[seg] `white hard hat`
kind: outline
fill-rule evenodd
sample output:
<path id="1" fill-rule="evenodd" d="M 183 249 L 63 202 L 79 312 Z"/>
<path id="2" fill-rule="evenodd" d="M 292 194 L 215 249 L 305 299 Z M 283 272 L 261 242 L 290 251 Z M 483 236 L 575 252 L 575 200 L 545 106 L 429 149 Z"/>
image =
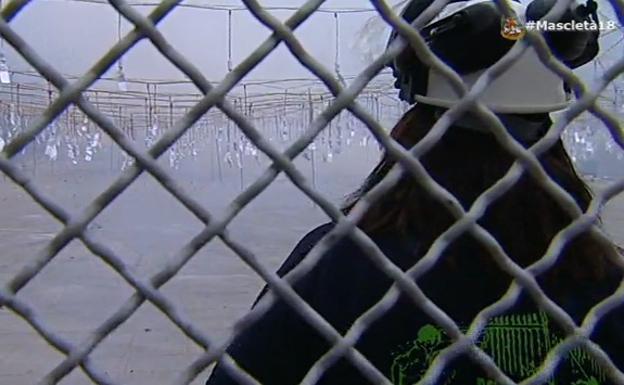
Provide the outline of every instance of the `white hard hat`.
<path id="1" fill-rule="evenodd" d="M 524 33 L 517 37 L 505 36 L 505 19 L 492 0 L 451 1 L 437 16 L 421 29 L 421 33 L 433 52 L 458 72 L 468 88 L 472 87 L 487 68 L 500 59 Z M 544 65 L 533 48 L 529 46 L 507 70 L 489 84 L 478 99 L 496 113 L 517 113 L 521 114 L 542 113 L 564 109 L 571 101 L 571 94 L 567 92 L 562 78 Z M 401 90 L 400 97 L 409 102 L 416 102 L 448 108 L 454 105 L 460 99 L 446 78 L 421 63 L 413 53 L 405 56 L 405 51 L 390 64 L 397 79 L 396 86 Z M 597 34 L 591 35 L 586 33 L 562 36 L 570 39 L 561 39 L 562 35 L 555 36 L 551 41 L 558 42 L 554 48 L 552 43 L 550 48 L 561 55 L 565 63 L 575 67 L 590 60 L 597 51 Z M 527 6 L 516 2 L 510 2 L 520 32 L 527 19 L 539 19 L 550 9 L 546 1 L 554 4 L 554 0 L 537 0 Z M 404 17 L 410 22 L 426 7 L 427 0 L 415 5 L 416 11 L 405 8 Z M 585 16 L 568 12 L 577 19 Z M 575 47 L 562 47 L 562 41 Z M 394 32 L 390 42 L 397 36 Z"/>
<path id="2" fill-rule="evenodd" d="M 529 47 L 507 70 L 489 84 L 478 99 L 489 107 L 492 111 L 500 113 L 538 113 L 549 112 L 564 109 L 571 102 L 571 96 L 569 92 L 565 92 L 563 79 L 549 69 L 541 62 L 533 48 Z M 422 103 L 447 108 L 451 107 L 460 99 L 446 78 L 434 71 L 429 71 L 426 95 L 414 95 L 415 100 Z M 485 70 L 462 75 L 462 79 L 468 88 L 471 88 Z"/>

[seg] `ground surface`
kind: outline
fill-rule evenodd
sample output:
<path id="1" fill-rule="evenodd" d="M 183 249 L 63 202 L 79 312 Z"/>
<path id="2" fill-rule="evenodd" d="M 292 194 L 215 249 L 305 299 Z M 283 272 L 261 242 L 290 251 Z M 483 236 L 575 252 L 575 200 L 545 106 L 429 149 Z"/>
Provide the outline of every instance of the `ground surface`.
<path id="1" fill-rule="evenodd" d="M 134 292 L 121 278 L 77 241 L 73 241 L 35 278 L 19 293 L 19 297 L 32 306 L 49 328 L 76 344 L 121 306 Z M 157 271 L 186 243 L 202 229 L 201 223 L 150 177 L 144 175 L 96 219 L 90 230 L 95 237 L 108 245 L 141 277 L 149 277 Z M 245 313 L 262 285 L 261 279 L 219 241 L 211 241 L 162 290 L 200 328 L 218 341 L 222 341 L 228 333 L 230 324 Z M 144 304 L 137 313 L 121 326 L 92 353 L 93 361 L 117 383 L 143 385 L 172 383 L 179 372 L 199 356 L 201 350 L 187 339 L 152 305 Z M 231 236 L 253 250 L 261 261 L 274 270 L 301 236 L 328 219 L 281 175 L 277 180 L 234 220 L 230 228 Z M 62 227 L 8 179 L 0 176 L 0 284 L 4 285 L 39 253 Z M 63 356 L 51 348 L 20 318 L 5 309 L 0 309 L 0 385 L 34 384 L 63 360 Z M 24 170 L 45 193 L 72 213 L 78 213 L 114 180 L 118 173 L 103 163 L 82 164 L 72 167 L 40 163 L 35 171 L 26 161 Z M 315 176 L 317 187 L 338 205 L 348 192 L 352 191 L 371 167 L 377 155 L 375 149 L 354 148 L 334 158 L 331 164 L 319 163 Z M 174 173 L 177 180 L 209 209 L 218 213 L 240 190 L 238 169 L 226 169 L 223 183 L 217 180 L 214 165 L 205 159 L 196 161 L 194 167 L 183 167 Z M 624 197 L 620 196 L 605 211 L 605 224 L 620 244 L 624 244 Z M 90 383 L 81 371 L 75 370 L 60 383 L 68 385 L 80 385 Z M 244 176 L 246 184 L 259 174 L 260 168 L 248 167 Z M 297 164 L 308 177 L 312 163 L 301 158 Z M 204 373 L 192 384 L 200 384 L 207 378 Z"/>
<path id="2" fill-rule="evenodd" d="M 73 241 L 19 293 L 19 297 L 30 304 L 49 328 L 76 344 L 118 309 L 134 292 L 129 285 L 78 241 Z M 90 229 L 91 233 L 119 255 L 140 277 L 147 278 L 154 274 L 202 229 L 201 223 L 151 177 L 143 175 L 96 218 Z M 218 342 L 226 338 L 231 323 L 245 314 L 262 285 L 261 279 L 218 240 L 214 240 L 201 250 L 162 290 L 199 327 Z M 201 350 L 191 342 L 155 307 L 146 303 L 95 350 L 92 356 L 98 367 L 119 384 L 173 384 L 177 374 L 199 356 Z M 254 251 L 261 261 L 274 270 L 302 236 L 316 226 L 329 220 L 281 174 L 267 189 L 242 211 L 229 227 L 231 237 Z M 6 177 L 0 175 L 0 285 L 4 285 L 39 253 L 63 227 Z M 62 160 L 53 163 L 41 160 L 35 169 L 31 160 L 26 157 L 15 161 L 46 195 L 72 213 L 78 213 L 118 176 L 119 157 L 115 155 L 112 170 L 107 156 L 94 162 L 70 165 Z M 0 385 L 35 384 L 61 361 L 63 356 L 48 346 L 27 323 L 6 309 L 0 309 Z M 240 170 L 223 164 L 223 181 L 219 181 L 214 159 L 201 156 L 171 172 L 184 188 L 216 215 L 240 192 Z M 315 183 L 334 203 L 339 204 L 347 193 L 355 189 L 377 157 L 377 150 L 371 147 L 367 149 L 353 147 L 334 157 L 333 163 L 315 163 Z M 78 385 L 90 383 L 82 371 L 74 371 L 61 384 Z M 264 169 L 250 164 L 244 167 L 243 183 L 248 184 Z M 302 158 L 297 161 L 302 172 L 311 179 L 312 162 Z M 207 376 L 202 374 L 193 384 L 201 384 Z M 358 158 L 356 162 L 349 159 L 354 150 Z"/>

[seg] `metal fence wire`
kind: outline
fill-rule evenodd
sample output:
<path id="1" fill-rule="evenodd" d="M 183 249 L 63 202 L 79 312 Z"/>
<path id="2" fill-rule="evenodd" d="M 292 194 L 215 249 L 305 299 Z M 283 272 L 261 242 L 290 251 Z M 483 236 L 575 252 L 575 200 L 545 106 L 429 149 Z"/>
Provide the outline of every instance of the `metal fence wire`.
<path id="1" fill-rule="evenodd" d="M 486 71 L 472 89 L 468 90 L 457 74 L 430 51 L 420 36 L 383 1 L 371 2 L 383 19 L 402 36 L 346 87 L 303 48 L 292 32 L 321 6 L 324 0 L 309 0 L 284 22 L 272 16 L 255 0 L 242 0 L 249 11 L 274 32 L 214 88 L 193 64 L 187 60 L 165 39 L 155 26 L 181 2 L 163 0 L 146 18 L 124 0 L 110 0 L 110 5 L 135 26 L 79 79 L 71 83 L 49 64 L 10 27 L 10 21 L 28 4 L 29 0 L 13 0 L 4 7 L 0 21 L 0 34 L 26 61 L 59 90 L 59 95 L 39 117 L 0 152 L 0 170 L 65 226 L 37 256 L 35 262 L 24 268 L 0 290 L 0 302 L 27 321 L 47 343 L 66 355 L 65 359 L 43 378 L 40 384 L 56 384 L 78 366 L 95 384 L 115 384 L 89 356 L 102 341 L 133 314 L 142 303 L 150 301 L 188 337 L 206 351 L 180 374 L 178 384 L 188 384 L 212 363 L 223 357 L 223 366 L 242 384 L 257 384 L 256 380 L 238 368 L 225 351 L 226 344 L 217 346 L 197 327 L 190 323 L 158 289 L 173 277 L 211 239 L 218 237 L 267 282 L 274 293 L 288 303 L 333 346 L 307 373 L 302 383 L 313 384 L 332 363 L 344 355 L 373 383 L 390 384 L 389 380 L 353 347 L 358 337 L 396 301 L 400 292 L 405 294 L 449 335 L 454 342 L 436 357 L 419 383 L 432 384 L 436 382 L 446 364 L 457 355 L 466 351 L 499 384 L 514 383 L 475 342 L 490 317 L 504 313 L 524 289 L 568 335 L 549 352 L 540 369 L 521 383 L 534 384 L 546 382 L 565 353 L 576 347 L 584 347 L 614 383 L 624 384 L 624 375 L 601 348 L 588 339 L 600 318 L 624 301 L 624 286 L 594 307 L 579 325 L 540 288 L 534 277 L 555 263 L 564 245 L 580 232 L 590 231 L 603 241 L 608 241 L 596 224 L 600 207 L 624 189 L 624 180 L 613 183 L 597 194 L 586 212 L 582 212 L 569 194 L 546 174 L 537 157 L 555 143 L 565 127 L 582 112 L 588 111 L 603 122 L 618 145 L 624 150 L 623 129 L 615 116 L 601 108 L 596 102 L 599 93 L 624 70 L 624 57 L 608 68 L 591 90 L 563 64 L 554 58 L 541 35 L 533 30 L 502 59 Z M 71 215 L 48 197 L 10 161 L 71 104 L 76 105 L 136 161 L 78 215 Z M 141 39 L 149 39 L 159 52 L 186 75 L 203 94 L 203 98 L 146 152 L 137 150 L 132 141 L 81 94 Z M 205 228 L 171 258 L 166 268 L 146 280 L 138 278 L 107 245 L 94 240 L 86 229 L 89 224 L 143 173 L 147 172 L 205 224 Z M 252 142 L 272 160 L 271 167 L 233 200 L 221 218 L 214 217 L 178 185 L 156 160 L 210 109 L 216 107 L 232 119 Z M 126 280 L 136 291 L 117 311 L 79 344 L 73 345 L 49 328 L 38 312 L 16 294 L 54 258 L 58 252 L 76 238 Z M 269 143 L 242 113 L 225 100 L 227 93 L 282 42 L 300 63 L 317 76 L 335 96 L 333 103 L 313 120 L 303 135 L 282 153 Z M 336 222 L 336 226 L 293 273 L 282 279 L 261 264 L 251 251 L 230 237 L 226 228 L 242 209 L 272 183 L 280 172 L 284 172 L 296 186 Z M 411 44 L 421 59 L 448 79 L 464 98 L 440 118 L 426 137 L 409 151 L 390 138 L 381 125 L 354 100 L 358 94 L 406 44 Z M 346 108 L 364 123 L 375 137 L 399 162 L 383 181 L 366 195 L 347 216 L 314 189 L 292 162 L 313 140 L 335 116 Z M 534 46 L 543 62 L 570 84 L 582 90 L 576 101 L 552 126 L 547 135 L 528 150 L 516 142 L 494 114 L 479 102 L 479 96 L 489 83 L 509 67 L 530 46 Z M 395 283 L 382 299 L 359 318 L 345 335 L 341 335 L 294 291 L 290 284 L 307 272 L 331 244 L 346 234 L 364 247 L 367 255 Z M 435 241 L 424 257 L 406 272 L 394 265 L 367 235 L 354 225 L 368 207 L 398 181 L 402 169 L 406 170 L 456 218 L 456 222 Z M 472 108 L 484 119 L 502 146 L 517 158 L 507 174 L 479 197 L 468 211 L 463 210 L 457 199 L 433 180 L 419 160 L 462 112 Z M 435 265 L 447 245 L 468 231 L 487 248 L 495 260 L 514 280 L 506 294 L 479 313 L 466 333 L 422 292 L 414 280 Z M 546 253 L 535 264 L 523 269 L 508 256 L 493 236 L 477 223 L 489 205 L 513 186 L 524 172 L 530 173 L 575 219 L 553 239 Z M 232 336 L 249 325 L 266 311 L 272 301 L 265 301 L 236 323 Z M 436 0 L 414 26 L 441 10 L 447 0 Z M 624 13 L 624 3 L 620 0 L 609 0 L 620 16 Z M 509 4 L 502 1 L 497 4 L 505 12 L 509 12 Z M 618 267 L 624 269 L 624 260 L 616 260 Z"/>

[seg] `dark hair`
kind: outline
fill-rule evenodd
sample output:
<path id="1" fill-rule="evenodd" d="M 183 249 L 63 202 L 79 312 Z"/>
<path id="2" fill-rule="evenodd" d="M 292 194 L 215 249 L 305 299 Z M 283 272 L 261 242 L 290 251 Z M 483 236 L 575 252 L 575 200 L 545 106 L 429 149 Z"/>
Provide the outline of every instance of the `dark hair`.
<path id="1" fill-rule="evenodd" d="M 525 172 L 520 180 L 506 193 L 489 206 L 479 223 L 493 235 L 512 259 L 521 266 L 526 267 L 541 257 L 556 234 L 571 222 L 571 218 L 532 176 Z M 505 174 L 515 159 L 489 133 L 452 126 L 432 149 L 421 158 L 422 163 L 433 178 L 450 192 L 468 209 L 477 197 Z M 420 255 L 424 254 L 439 235 L 455 222 L 448 210 L 426 192 L 410 174 L 405 171 L 403 177 L 389 192 L 371 206 L 357 225 L 370 235 L 385 233 L 397 233 L 415 235 L 423 247 Z M 616 247 L 602 244 L 586 231 L 568 242 L 555 266 L 540 278 L 552 295 L 566 290 L 567 285 L 562 283 L 562 276 L 567 281 L 595 282 L 604 278 L 608 270 L 608 254 L 617 252 Z M 539 160 L 550 177 L 569 192 L 583 211 L 587 209 L 592 198 L 589 189 L 576 172 L 560 139 L 554 146 L 541 156 Z M 391 136 L 406 148 L 410 148 L 425 136 L 435 122 L 434 108 L 418 103 L 403 116 L 392 131 Z M 448 247 L 442 257 L 442 263 L 452 268 L 462 258 L 470 258 L 479 263 L 495 277 L 503 277 L 501 283 L 509 282 L 509 278 L 502 274 L 485 248 L 469 234 L 464 234 Z M 397 161 L 386 152 L 359 190 L 351 196 L 343 210 L 347 214 L 361 197 L 382 180 Z"/>

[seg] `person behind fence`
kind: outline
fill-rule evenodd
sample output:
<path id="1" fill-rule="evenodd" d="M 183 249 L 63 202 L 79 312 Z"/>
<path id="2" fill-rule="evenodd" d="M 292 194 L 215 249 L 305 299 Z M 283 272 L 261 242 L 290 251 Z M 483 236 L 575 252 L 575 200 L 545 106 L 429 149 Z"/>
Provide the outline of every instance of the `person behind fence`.
<path id="1" fill-rule="evenodd" d="M 240 368 L 262 384 L 298 384 L 332 345 L 293 308 L 277 296 L 266 312 L 234 338 L 226 351 Z M 394 282 L 377 268 L 360 245 L 346 235 L 327 250 L 310 271 L 294 283 L 294 290 L 341 334 L 346 334 L 356 319 L 380 300 Z M 395 265 L 405 272 L 425 255 L 435 240 L 456 221 L 444 204 L 434 197 L 406 170 L 398 183 L 369 207 L 357 224 Z M 465 332 L 475 316 L 504 295 L 513 280 L 498 264 L 486 245 L 466 232 L 447 246 L 434 266 L 415 281 L 425 294 Z M 436 357 L 453 342 L 443 328 L 402 291 L 398 300 L 358 338 L 355 347 L 375 368 L 394 384 L 413 384 L 423 377 Z M 420 159 L 431 177 L 448 191 L 468 210 L 478 197 L 506 174 L 515 160 L 476 114 L 469 113 L 456 120 L 436 144 Z M 470 85 L 515 45 L 518 39 L 500 33 L 504 18 L 492 0 L 470 0 L 451 2 L 420 31 L 429 47 Z M 504 251 L 520 266 L 527 267 L 545 255 L 554 236 L 573 221 L 571 215 L 536 178 L 525 172 L 512 188 L 490 204 L 478 223 L 496 239 Z M 485 90 L 480 99 L 497 114 L 511 135 L 527 148 L 545 135 L 552 123 L 549 113 L 569 106 L 569 89 L 562 79 L 543 65 L 533 48 L 528 48 L 514 64 Z M 570 237 L 555 264 L 535 278 L 547 295 L 580 325 L 591 308 L 615 292 L 623 278 L 616 262 L 622 250 L 588 231 Z M 509 309 L 489 319 L 475 343 L 510 380 L 518 382 L 534 374 L 543 364 L 548 352 L 566 337 L 562 327 L 524 289 Z M 392 129 L 391 136 L 407 149 L 420 142 L 444 112 L 459 99 L 444 78 L 424 65 L 408 46 L 391 63 L 401 98 L 414 105 Z M 576 344 L 565 352 L 545 381 L 550 384 L 609 384 L 615 382 L 603 361 Z M 560 139 L 538 158 L 548 175 L 572 196 L 582 211 L 587 210 L 592 198 L 590 191 L 578 175 Z M 544 36 L 556 57 L 573 69 L 588 62 L 598 53 L 598 31 L 547 32 Z M 620 306 L 603 315 L 590 336 L 619 370 L 624 370 L 624 312 Z M 463 352 L 446 364 L 435 384 L 496 384 L 495 376 Z M 325 369 L 318 383 L 336 385 L 372 383 L 349 359 L 342 357 Z M 309 252 L 334 226 L 326 223 L 305 236 L 277 272 L 282 277 L 307 257 Z M 398 160 L 386 153 L 356 193 L 346 203 L 343 213 L 348 214 L 364 195 L 381 182 Z M 555 1 L 536 0 L 529 4 L 511 3 L 521 21 L 541 19 Z M 596 5 L 591 0 L 586 5 L 575 4 L 564 14 L 561 20 L 596 20 Z M 206 385 L 238 384 L 230 369 L 219 361 Z M 411 23 L 433 1 L 413 0 L 402 13 L 405 20 Z M 265 287 L 258 300 L 268 300 Z M 514 34 L 516 23 L 506 31 Z"/>

